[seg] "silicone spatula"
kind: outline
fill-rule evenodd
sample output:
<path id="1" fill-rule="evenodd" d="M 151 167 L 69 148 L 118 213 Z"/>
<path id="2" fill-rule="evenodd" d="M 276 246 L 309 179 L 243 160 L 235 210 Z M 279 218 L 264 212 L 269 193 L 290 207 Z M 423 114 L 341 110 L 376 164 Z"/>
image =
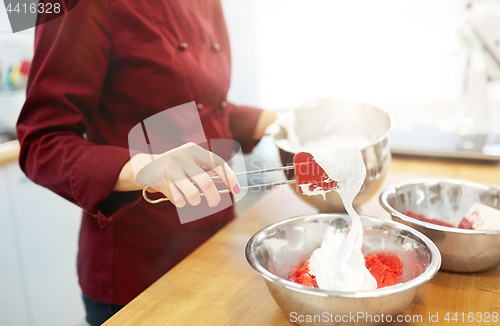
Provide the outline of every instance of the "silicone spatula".
<path id="1" fill-rule="evenodd" d="M 304 152 L 298 152 L 294 157 L 293 161 L 294 165 L 295 172 L 298 191 L 303 194 L 303 191 L 301 185 L 309 185 L 308 188 L 311 192 L 315 190 L 330 191 L 337 187 L 337 182 L 330 179 L 324 170 L 315 162 L 313 157 L 311 154 Z"/>

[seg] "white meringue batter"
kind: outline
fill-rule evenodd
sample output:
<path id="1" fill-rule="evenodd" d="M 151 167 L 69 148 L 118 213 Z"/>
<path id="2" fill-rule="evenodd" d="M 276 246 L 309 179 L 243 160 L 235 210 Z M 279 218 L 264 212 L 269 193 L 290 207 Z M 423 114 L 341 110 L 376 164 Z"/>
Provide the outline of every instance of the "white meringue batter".
<path id="1" fill-rule="evenodd" d="M 354 209 L 352 204 L 355 197 L 359 192 L 366 177 L 366 170 L 360 149 L 355 145 L 346 145 L 326 148 L 313 149 L 306 151 L 312 155 L 314 159 L 323 169 L 331 179 L 337 181 L 338 186 L 337 190 L 352 221 L 350 230 L 347 236 L 330 226 L 326 231 L 321 246 L 313 252 L 309 262 L 310 273 L 315 276 L 319 288 L 334 291 L 349 291 L 372 290 L 377 289 L 377 283 L 366 267 L 364 257 L 361 251 L 363 240 L 363 229 L 359 216 Z"/>

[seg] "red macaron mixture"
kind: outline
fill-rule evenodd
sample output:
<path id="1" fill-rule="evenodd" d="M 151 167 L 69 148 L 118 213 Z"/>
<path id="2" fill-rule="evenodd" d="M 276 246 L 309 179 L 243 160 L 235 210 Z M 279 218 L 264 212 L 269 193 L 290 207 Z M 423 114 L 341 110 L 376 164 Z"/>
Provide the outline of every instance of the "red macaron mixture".
<path id="1" fill-rule="evenodd" d="M 377 288 L 383 288 L 401 283 L 401 277 L 403 269 L 403 264 L 398 256 L 394 253 L 383 251 L 364 255 L 365 261 L 365 265 L 377 282 Z M 289 281 L 303 285 L 318 288 L 318 286 L 314 275 L 310 274 L 309 265 L 309 259 L 307 259 L 300 268 L 295 269 L 291 274 L 289 278 Z"/>

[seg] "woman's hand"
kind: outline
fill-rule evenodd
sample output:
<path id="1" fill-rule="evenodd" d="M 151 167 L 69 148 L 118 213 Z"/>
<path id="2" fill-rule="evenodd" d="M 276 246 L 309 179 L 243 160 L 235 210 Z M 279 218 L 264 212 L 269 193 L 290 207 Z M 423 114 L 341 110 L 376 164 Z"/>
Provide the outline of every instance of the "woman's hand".
<path id="1" fill-rule="evenodd" d="M 253 139 L 256 140 L 260 140 L 265 134 L 266 128 L 270 125 L 275 121 L 277 112 L 275 111 L 264 110 L 260 115 L 253 135 Z"/>
<path id="2" fill-rule="evenodd" d="M 137 154 L 124 166 L 115 186 L 115 191 L 122 191 L 141 190 L 146 184 L 156 191 L 162 192 L 176 207 L 182 207 L 187 203 L 196 207 L 201 201 L 200 188 L 206 198 L 210 207 L 216 207 L 221 198 L 214 181 L 210 176 L 218 175 L 232 193 L 236 194 L 240 192 L 239 184 L 233 171 L 222 158 L 193 143 L 188 143 L 159 155 L 154 155 L 153 160 L 150 154 Z"/>

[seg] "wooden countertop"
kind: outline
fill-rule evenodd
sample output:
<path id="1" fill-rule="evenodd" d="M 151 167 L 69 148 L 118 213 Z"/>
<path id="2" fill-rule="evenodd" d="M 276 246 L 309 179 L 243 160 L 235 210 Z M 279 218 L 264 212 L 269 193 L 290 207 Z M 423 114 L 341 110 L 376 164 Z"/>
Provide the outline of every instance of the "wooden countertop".
<path id="1" fill-rule="evenodd" d="M 16 161 L 18 159 L 20 148 L 19 143 L 17 140 L 13 140 L 5 143 L 1 143 L 0 146 L 0 166 Z"/>
<path id="2" fill-rule="evenodd" d="M 109 326 L 146 325 L 150 326 L 163 325 L 279 325 L 288 326 L 293 325 L 276 304 L 267 289 L 263 280 L 247 263 L 244 254 L 245 245 L 252 235 L 265 226 L 290 217 L 317 212 L 296 198 L 292 192 L 284 187 L 271 191 L 244 213 L 220 231 L 156 282 L 103 325 Z M 451 325 L 478 325 L 473 322 L 467 322 L 468 313 L 500 312 L 500 267 L 483 273 L 467 274 L 440 272 L 429 282 L 422 287 L 414 301 L 404 315 L 423 315 L 423 323 L 398 323 L 394 325 L 436 325 L 449 324 L 443 320 L 448 311 L 451 317 L 458 311 L 460 322 L 450 321 Z M 500 185 L 500 165 L 489 164 L 396 158 L 393 162 L 382 189 L 392 183 L 417 177 L 447 177 Z M 361 208 L 363 214 L 386 218 L 390 216 L 378 205 L 378 195 Z M 439 323 L 428 323 L 428 315 L 439 314 Z M 465 313 L 465 323 L 461 321 L 461 312 Z"/>

